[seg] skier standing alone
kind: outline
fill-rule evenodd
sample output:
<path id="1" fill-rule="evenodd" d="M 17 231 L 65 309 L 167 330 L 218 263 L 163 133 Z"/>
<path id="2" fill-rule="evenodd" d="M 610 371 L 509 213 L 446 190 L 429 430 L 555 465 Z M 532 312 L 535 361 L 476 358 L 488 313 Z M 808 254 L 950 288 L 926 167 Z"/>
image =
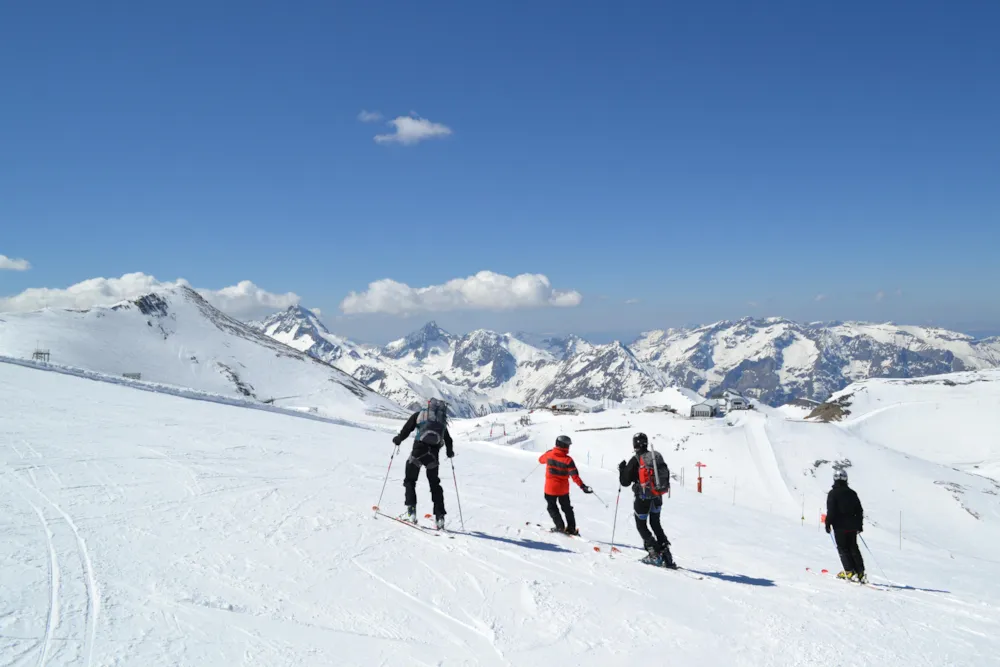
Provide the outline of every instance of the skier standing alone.
<path id="1" fill-rule="evenodd" d="M 642 560 L 647 563 L 676 569 L 669 547 L 670 543 L 663 531 L 660 519 L 662 504 L 662 496 L 669 491 L 669 469 L 660 454 L 654 451 L 649 451 L 647 435 L 640 432 L 633 435 L 633 445 L 634 455 L 629 462 L 622 461 L 619 465 L 620 486 L 632 486 L 635 495 L 634 514 L 637 529 L 642 538 L 648 555 Z"/>
<path id="2" fill-rule="evenodd" d="M 848 486 L 848 476 L 846 470 L 838 469 L 834 471 L 834 484 L 828 495 L 825 528 L 828 535 L 832 530 L 844 570 L 837 574 L 839 578 L 866 583 L 865 567 L 857 541 L 859 533 L 863 531 L 863 507 L 856 492 Z"/>
<path id="3" fill-rule="evenodd" d="M 583 483 L 573 460 L 568 453 L 572 441 L 567 435 L 559 435 L 556 440 L 555 447 L 542 454 L 538 459 L 539 463 L 546 463 L 546 473 L 544 494 L 547 504 L 547 510 L 554 523 L 553 532 L 564 532 L 570 535 L 579 535 L 574 514 L 569 495 L 570 491 L 569 483 L 570 477 L 586 493 L 592 493 L 593 489 Z M 558 502 L 566 516 L 565 523 L 557 505 Z"/>
<path id="4" fill-rule="evenodd" d="M 438 399 L 430 399 L 426 408 L 413 414 L 392 442 L 398 447 L 416 429 L 416 433 L 412 452 L 406 463 L 404 480 L 406 513 L 406 520 L 417 524 L 416 503 L 416 484 L 421 467 L 425 468 L 431 494 L 436 527 L 440 529 L 444 529 L 446 512 L 439 474 L 439 454 L 442 444 L 445 448 L 448 459 L 454 457 L 453 442 L 447 427 L 447 404 Z"/>

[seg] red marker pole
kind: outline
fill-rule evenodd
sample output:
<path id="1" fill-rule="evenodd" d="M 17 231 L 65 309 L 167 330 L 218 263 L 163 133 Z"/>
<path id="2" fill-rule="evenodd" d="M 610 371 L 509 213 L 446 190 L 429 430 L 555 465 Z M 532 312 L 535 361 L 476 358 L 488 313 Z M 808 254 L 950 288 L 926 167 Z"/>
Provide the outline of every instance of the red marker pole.
<path id="1" fill-rule="evenodd" d="M 698 470 L 697 487 L 697 492 L 702 494 L 702 482 L 701 469 L 708 466 L 700 461 L 695 464 Z"/>

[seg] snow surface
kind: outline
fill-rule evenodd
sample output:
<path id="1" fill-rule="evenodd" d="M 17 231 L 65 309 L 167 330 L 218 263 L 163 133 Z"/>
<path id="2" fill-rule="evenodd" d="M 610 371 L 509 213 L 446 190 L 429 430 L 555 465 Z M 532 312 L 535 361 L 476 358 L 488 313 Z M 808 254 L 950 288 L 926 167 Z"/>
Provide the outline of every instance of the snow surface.
<path id="1" fill-rule="evenodd" d="M 462 531 L 448 465 L 443 469 L 453 539 L 431 536 L 372 515 L 392 448 L 385 433 L 180 397 L 0 362 L 0 623 L 0 663 L 10 665 L 636 665 L 992 665 L 1000 645 L 1000 566 L 994 556 L 999 540 L 996 483 L 861 439 L 842 426 L 789 421 L 767 409 L 710 421 L 617 409 L 589 415 L 557 416 L 541 411 L 498 416 L 530 439 L 507 445 L 476 441 L 489 419 L 455 422 L 457 472 L 467 533 Z M 631 432 L 645 429 L 676 472 L 685 468 L 687 480 L 666 502 L 664 522 L 679 563 L 706 576 L 700 581 L 633 562 L 640 556 L 625 489 L 616 521 L 621 556 L 608 558 L 617 489 L 615 463 L 629 454 Z M 850 474 L 869 515 L 864 536 L 897 588 L 886 592 L 807 574 L 804 567 L 837 569 L 837 556 L 814 516 L 829 483 L 830 465 L 813 466 L 817 457 L 850 457 Z M 605 502 L 573 492 L 584 541 L 552 536 L 523 522 L 547 522 L 536 456 L 559 432 L 570 432 L 580 473 Z M 382 506 L 391 513 L 401 511 L 401 460 L 395 460 Z M 705 494 L 694 494 L 694 461 L 706 461 Z M 905 508 L 903 549 L 897 548 L 898 509 Z M 426 485 L 418 485 L 421 513 L 428 508 Z M 885 580 L 866 551 L 871 578 Z M 964 485 L 960 496 L 935 481 Z M 811 515 L 802 526 L 800 495 Z"/>

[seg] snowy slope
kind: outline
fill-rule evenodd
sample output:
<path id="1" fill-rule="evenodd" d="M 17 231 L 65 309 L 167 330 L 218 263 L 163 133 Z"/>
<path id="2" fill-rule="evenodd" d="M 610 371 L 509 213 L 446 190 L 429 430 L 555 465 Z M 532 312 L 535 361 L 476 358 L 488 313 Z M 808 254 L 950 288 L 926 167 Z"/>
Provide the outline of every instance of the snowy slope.
<path id="1" fill-rule="evenodd" d="M 672 665 L 990 665 L 1000 647 L 999 565 L 963 555 L 976 539 L 996 548 L 996 535 L 968 529 L 948 534 L 953 557 L 934 545 L 909 544 L 899 553 L 893 529 L 870 526 L 864 535 L 896 583 L 913 587 L 885 593 L 806 574 L 803 566 L 834 567 L 835 557 L 826 536 L 780 514 L 737 506 L 716 495 L 677 488 L 664 514 L 678 561 L 706 576 L 700 581 L 636 563 L 636 537 L 623 507 L 617 522 L 622 554 L 613 560 L 606 556 L 614 514 L 591 497 L 573 495 L 585 541 L 555 537 L 522 524 L 545 517 L 538 478 L 517 482 L 534 464 L 533 452 L 460 440 L 456 460 L 467 532 L 447 540 L 371 516 L 391 447 L 384 434 L 167 396 L 0 363 L 2 470 L 0 477 L 0 663 L 22 665 L 421 665 L 636 665 L 662 655 Z M 667 432 L 683 424 L 716 450 L 733 445 L 744 428 L 640 413 L 643 429 Z M 581 463 L 583 477 L 613 504 L 616 485 L 614 473 Z M 383 507 L 400 510 L 399 466 L 393 468 Z M 924 513 L 948 512 L 948 498 L 926 500 Z M 452 527 L 459 527 L 453 486 L 446 485 Z M 886 511 L 868 489 L 861 492 L 872 512 Z M 802 424 L 802 428 L 845 434 L 837 425 Z M 613 446 L 593 440 L 592 447 L 627 448 L 627 430 Z M 746 415 L 759 426 L 771 427 L 767 415 Z M 601 413 L 586 419 L 629 418 L 626 414 Z M 760 441 L 755 454 L 767 458 L 767 443 Z M 780 455 L 760 465 L 782 466 Z"/>
<path id="2" fill-rule="evenodd" d="M 1000 370 L 986 370 L 907 380 L 871 379 L 851 385 L 830 399 L 843 404 L 850 413 L 840 422 L 844 428 L 869 442 L 893 448 L 905 443 L 905 453 L 931 461 L 1000 478 Z"/>
<path id="3" fill-rule="evenodd" d="M 356 419 L 366 411 L 402 414 L 400 407 L 337 369 L 279 343 L 218 311 L 188 287 L 175 287 L 111 307 L 77 311 L 49 309 L 31 313 L 0 315 L 0 354 L 29 359 L 37 346 L 51 351 L 51 362 L 120 376 L 124 373 L 140 373 L 143 380 L 272 403 L 287 407 L 313 408 L 327 415 Z"/>

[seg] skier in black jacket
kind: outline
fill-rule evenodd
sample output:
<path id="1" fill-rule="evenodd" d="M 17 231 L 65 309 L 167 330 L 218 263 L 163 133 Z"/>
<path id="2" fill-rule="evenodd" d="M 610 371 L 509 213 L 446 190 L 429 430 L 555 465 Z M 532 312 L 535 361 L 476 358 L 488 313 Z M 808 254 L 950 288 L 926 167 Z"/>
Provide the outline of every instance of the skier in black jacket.
<path id="1" fill-rule="evenodd" d="M 444 503 L 444 498 L 439 475 L 439 453 L 443 443 L 448 458 L 454 458 L 453 441 L 447 427 L 447 405 L 439 399 L 431 399 L 426 408 L 412 415 L 397 436 L 392 439 L 397 448 L 412 432 L 416 431 L 412 452 L 406 463 L 404 481 L 407 520 L 417 523 L 415 486 L 422 466 L 426 469 L 426 476 L 430 487 L 436 526 L 439 530 L 444 527 L 446 513 Z"/>
<path id="2" fill-rule="evenodd" d="M 834 485 L 828 494 L 825 527 L 828 534 L 833 530 L 837 547 L 844 570 L 837 575 L 840 578 L 866 583 L 865 567 L 857 541 L 859 533 L 863 531 L 863 507 L 856 492 L 848 486 L 848 476 L 845 469 L 837 469 L 834 473 Z"/>
<path id="3" fill-rule="evenodd" d="M 663 530 L 660 519 L 662 504 L 662 496 L 654 494 L 640 482 L 640 457 L 649 456 L 647 435 L 640 432 L 633 435 L 633 449 L 635 454 L 628 462 L 622 461 L 619 465 L 620 486 L 631 486 L 635 495 L 634 508 L 635 523 L 648 554 L 648 562 L 676 569 L 669 547 L 670 543 Z M 667 485 L 669 489 L 669 472 L 667 472 Z M 660 457 L 657 452 L 651 454 Z"/>

